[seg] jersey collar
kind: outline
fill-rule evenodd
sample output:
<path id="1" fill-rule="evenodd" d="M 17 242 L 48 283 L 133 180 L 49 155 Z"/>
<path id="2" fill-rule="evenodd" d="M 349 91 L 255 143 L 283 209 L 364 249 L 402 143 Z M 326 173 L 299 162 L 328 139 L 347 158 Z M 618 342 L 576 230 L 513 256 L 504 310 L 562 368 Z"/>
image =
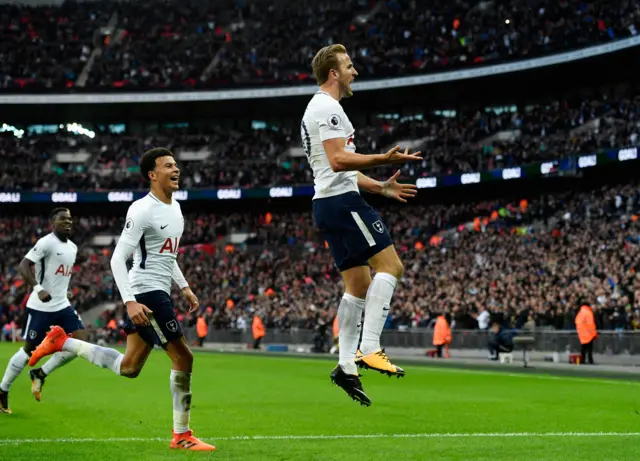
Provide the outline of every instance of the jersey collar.
<path id="1" fill-rule="evenodd" d="M 165 205 L 171 205 L 164 202 L 163 202 L 150 191 L 149 191 L 148 195 L 153 199 L 159 203 Z M 172 197 L 172 201 L 173 203 L 173 199 Z"/>
<path id="2" fill-rule="evenodd" d="M 69 238 L 68 237 L 66 241 L 61 240 L 56 234 L 56 233 L 52 231 L 51 233 L 56 240 L 57 240 L 61 243 L 66 244 L 69 240 Z"/>

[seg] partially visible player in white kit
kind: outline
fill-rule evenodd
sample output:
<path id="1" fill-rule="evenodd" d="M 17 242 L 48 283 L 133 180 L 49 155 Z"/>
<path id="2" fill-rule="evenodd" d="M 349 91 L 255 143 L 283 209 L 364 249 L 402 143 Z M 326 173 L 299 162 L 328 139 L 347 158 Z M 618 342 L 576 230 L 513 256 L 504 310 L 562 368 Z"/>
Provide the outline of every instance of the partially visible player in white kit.
<path id="1" fill-rule="evenodd" d="M 409 154 L 407 149 L 402 154 L 398 145 L 384 154 L 363 155 L 356 152 L 354 129 L 339 101 L 352 95 L 351 84 L 357 73 L 343 45 L 335 44 L 321 49 L 312 60 L 312 69 L 320 89 L 310 101 L 303 116 L 301 127 L 302 142 L 314 176 L 315 193 L 313 199 L 314 221 L 329 245 L 336 267 L 340 270 L 346 290 L 338 309 L 339 337 L 339 364 L 331 373 L 331 380 L 340 387 L 353 399 L 367 406 L 372 403 L 362 388 L 356 366 L 373 369 L 391 376 L 403 377 L 406 372 L 391 362 L 380 345 L 380 337 L 390 309 L 390 304 L 397 282 L 403 274 L 403 266 L 393 246 L 393 242 L 379 213 L 365 202 L 358 190 L 381 195 L 403 202 L 417 194 L 416 185 L 398 183 L 399 170 L 384 183 L 370 178 L 359 171 L 377 166 L 421 160 L 420 152 Z M 362 337 L 359 351 L 360 329 L 363 310 Z M 370 267 L 377 273 L 371 280 Z"/>
<path id="2" fill-rule="evenodd" d="M 68 292 L 73 267 L 76 261 L 77 247 L 69 238 L 72 230 L 72 218 L 68 208 L 55 208 L 50 215 L 52 232 L 39 239 L 18 266 L 18 271 L 27 285 L 34 288 L 27 302 L 26 307 L 27 318 L 23 334 L 25 345 L 10 360 L 0 385 L 0 413 L 11 413 L 8 401 L 8 394 L 12 384 L 26 366 L 31 353 L 42 340 L 52 325 L 57 325 L 80 339 L 86 340 L 87 336 L 83 323 L 76 311 L 71 307 Z M 76 355 L 66 352 L 58 352 L 41 368 L 30 370 L 32 385 L 32 393 L 39 402 L 45 379 L 54 370 L 74 359 Z M 32 268 L 35 264 L 35 278 Z"/>
<path id="3" fill-rule="evenodd" d="M 100 367 L 111 369 L 116 374 L 130 378 L 138 377 L 154 345 L 162 346 L 172 361 L 170 384 L 173 400 L 173 436 L 170 448 L 200 451 L 212 451 L 216 448 L 197 439 L 189 428 L 191 401 L 191 381 L 193 357 L 176 317 L 170 294 L 173 280 L 178 286 L 194 312 L 199 306 L 198 299 L 189 287 L 177 263 L 179 244 L 184 228 L 184 221 L 179 203 L 173 197 L 173 193 L 179 189 L 179 170 L 172 153 L 165 148 L 155 148 L 144 153 L 140 165 L 140 171 L 144 179 L 151 182 L 151 190 L 145 197 L 133 203 L 129 208 L 124 228 L 111 260 L 111 266 L 114 277 L 127 311 L 125 330 L 128 334 L 125 355 L 114 349 L 102 347 L 68 337 L 62 329 L 54 327 L 34 352 L 29 364 L 33 366 L 42 357 L 62 350 L 73 353 Z M 127 272 L 126 261 L 133 252 L 134 256 L 132 271 Z"/>

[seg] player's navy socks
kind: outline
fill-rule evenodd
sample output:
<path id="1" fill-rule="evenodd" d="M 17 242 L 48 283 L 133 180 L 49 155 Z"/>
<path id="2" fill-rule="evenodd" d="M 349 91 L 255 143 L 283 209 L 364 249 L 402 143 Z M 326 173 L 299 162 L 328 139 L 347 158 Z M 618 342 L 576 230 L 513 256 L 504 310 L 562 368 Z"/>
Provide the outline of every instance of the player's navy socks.
<path id="1" fill-rule="evenodd" d="M 338 310 L 339 338 L 339 363 L 343 369 L 347 374 L 357 374 L 357 368 L 355 364 L 355 358 L 359 341 L 362 312 L 365 305 L 365 300 L 346 293 L 342 297 Z"/>
<path id="2" fill-rule="evenodd" d="M 397 280 L 393 275 L 386 273 L 377 273 L 370 285 L 367 294 L 365 305 L 365 316 L 363 328 L 362 340 L 360 349 L 364 355 L 369 354 L 381 349 L 380 342 L 380 337 L 387 319 L 389 312 L 391 299 L 396 286 Z"/>
<path id="3" fill-rule="evenodd" d="M 68 338 L 65 342 L 62 349 L 63 351 L 73 353 L 102 368 L 109 368 L 115 373 L 119 375 L 122 361 L 124 355 L 114 349 L 103 347 L 73 338 Z"/>
<path id="4" fill-rule="evenodd" d="M 43 365 L 41 369 L 47 376 L 51 374 L 54 370 L 63 366 L 76 358 L 76 354 L 69 352 L 57 352 Z"/>
<path id="5" fill-rule="evenodd" d="M 15 380 L 23 370 L 27 364 L 29 359 L 29 355 L 25 352 L 23 348 L 20 348 L 12 357 L 9 362 L 6 369 L 4 376 L 0 385 L 0 389 L 6 392 L 9 391 L 11 386 Z"/>
<path id="6" fill-rule="evenodd" d="M 171 370 L 170 380 L 170 384 L 173 400 L 173 431 L 177 434 L 181 434 L 189 431 L 191 399 L 191 373 L 181 371 Z"/>

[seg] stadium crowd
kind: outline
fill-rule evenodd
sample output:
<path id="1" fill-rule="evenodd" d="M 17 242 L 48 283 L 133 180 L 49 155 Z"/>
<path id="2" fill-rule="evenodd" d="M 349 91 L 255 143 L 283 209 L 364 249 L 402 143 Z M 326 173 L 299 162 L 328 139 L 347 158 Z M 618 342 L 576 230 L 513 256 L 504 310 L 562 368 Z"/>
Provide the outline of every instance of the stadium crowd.
<path id="1" fill-rule="evenodd" d="M 449 206 L 437 205 L 389 206 L 381 210 L 406 268 L 395 295 L 387 327 L 429 327 L 439 313 L 450 313 L 456 329 L 478 328 L 478 314 L 485 310 L 503 315 L 511 326 L 522 327 L 528 320 L 540 328 L 574 329 L 573 319 L 577 307 L 586 302 L 594 306 L 599 329 L 640 329 L 640 258 L 640 187 L 635 183 L 586 192 L 565 192 L 545 200 L 481 202 Z M 186 226 L 179 259 L 183 272 L 192 285 L 213 328 L 247 328 L 255 312 L 263 318 L 267 329 L 313 328 L 318 322 L 331 320 L 344 288 L 321 237 L 314 230 L 310 213 L 284 213 L 215 215 L 202 213 L 185 217 Z M 75 240 L 80 246 L 80 256 L 72 279 L 73 303 L 78 309 L 88 308 L 102 301 L 120 301 L 107 263 L 114 245 L 91 246 L 91 236 L 120 234 L 122 218 L 75 217 Z M 46 219 L 37 217 L 5 218 L 0 219 L 0 239 L 6 252 L 0 263 L 0 322 L 7 334 L 9 324 L 19 324 L 27 293 L 14 268 L 37 238 L 47 232 Z M 240 231 L 252 234 L 244 244 L 230 245 L 224 236 Z M 184 308 L 178 293 L 173 293 L 177 307 Z M 183 313 L 180 320 L 192 324 L 194 319 Z M 111 315 L 120 316 L 119 308 Z"/>
<path id="2" fill-rule="evenodd" d="M 141 153 L 150 147 L 165 146 L 179 154 L 184 151 L 198 152 L 204 150 L 210 152 L 204 160 L 180 162 L 183 188 L 224 187 L 263 187 L 312 183 L 311 171 L 304 157 L 287 156 L 290 147 L 300 147 L 298 128 L 268 126 L 264 129 L 243 129 L 224 130 L 218 127 L 209 128 L 205 134 L 189 128 L 165 129 L 156 135 L 140 136 L 129 134 L 98 133 L 94 138 L 66 133 L 48 134 L 24 134 L 21 139 L 8 132 L 0 134 L 0 155 L 12 162 L 12 169 L 0 172 L 0 187 L 4 190 L 76 190 L 137 189 L 146 188 L 136 171 Z M 557 101 L 547 105 L 461 111 L 445 115 L 441 112 L 394 118 L 374 117 L 365 129 L 356 131 L 356 144 L 360 152 L 370 153 L 383 152 L 397 142 L 413 140 L 426 156 L 420 164 L 407 164 L 402 167 L 402 179 L 414 181 L 423 176 L 488 170 L 559 158 L 572 154 L 592 153 L 600 149 L 638 146 L 640 126 L 640 95 L 629 98 L 611 99 L 603 96 L 577 101 Z M 88 162 L 63 164 L 56 160 L 56 152 L 77 152 L 82 150 L 91 154 Z M 390 168 L 379 168 L 370 172 L 380 180 L 393 174 Z"/>
<path id="3" fill-rule="evenodd" d="M 86 88 L 92 90 L 151 88 L 160 89 L 217 88 L 243 85 L 308 83 L 312 81 L 309 64 L 316 50 L 329 43 L 344 43 L 352 54 L 363 78 L 383 77 L 457 68 L 541 55 L 634 36 L 640 28 L 640 6 L 632 0 L 590 0 L 568 1 L 536 0 L 525 2 L 513 0 L 499 2 L 438 0 L 425 4 L 412 0 L 331 0 L 319 3 L 310 0 L 291 2 L 256 0 L 209 2 L 201 0 L 148 0 L 133 2 L 115 2 L 101 0 L 93 2 L 66 1 L 60 5 L 34 6 L 0 5 L 0 88 L 16 91 L 24 89 L 42 91 Z"/>

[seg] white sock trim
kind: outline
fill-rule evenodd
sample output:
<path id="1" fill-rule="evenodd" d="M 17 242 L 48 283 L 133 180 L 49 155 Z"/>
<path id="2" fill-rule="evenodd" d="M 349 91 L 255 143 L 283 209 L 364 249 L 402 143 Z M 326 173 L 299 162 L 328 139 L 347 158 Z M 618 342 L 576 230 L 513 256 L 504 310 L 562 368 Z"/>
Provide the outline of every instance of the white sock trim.
<path id="1" fill-rule="evenodd" d="M 348 293 L 344 293 L 343 296 L 343 298 L 349 301 L 359 305 L 364 305 L 365 303 L 365 299 L 357 297 Z"/>
<path id="2" fill-rule="evenodd" d="M 377 279 L 384 280 L 390 283 L 395 287 L 397 283 L 398 279 L 389 273 L 380 272 L 375 274 L 374 279 Z"/>
<path id="3" fill-rule="evenodd" d="M 29 361 L 30 357 L 29 354 L 26 353 L 23 348 L 20 348 L 18 352 L 13 356 L 16 357 L 16 358 L 24 361 L 26 367 L 26 363 Z"/>
<path id="4" fill-rule="evenodd" d="M 68 338 L 64 343 L 62 347 L 62 351 L 69 352 L 73 353 L 77 355 L 80 351 L 82 347 L 82 345 L 86 343 L 85 342 L 74 338 Z"/>
<path id="5" fill-rule="evenodd" d="M 111 368 L 117 375 L 121 375 L 121 364 L 124 358 L 124 356 L 122 353 L 116 360 L 112 368 Z"/>

